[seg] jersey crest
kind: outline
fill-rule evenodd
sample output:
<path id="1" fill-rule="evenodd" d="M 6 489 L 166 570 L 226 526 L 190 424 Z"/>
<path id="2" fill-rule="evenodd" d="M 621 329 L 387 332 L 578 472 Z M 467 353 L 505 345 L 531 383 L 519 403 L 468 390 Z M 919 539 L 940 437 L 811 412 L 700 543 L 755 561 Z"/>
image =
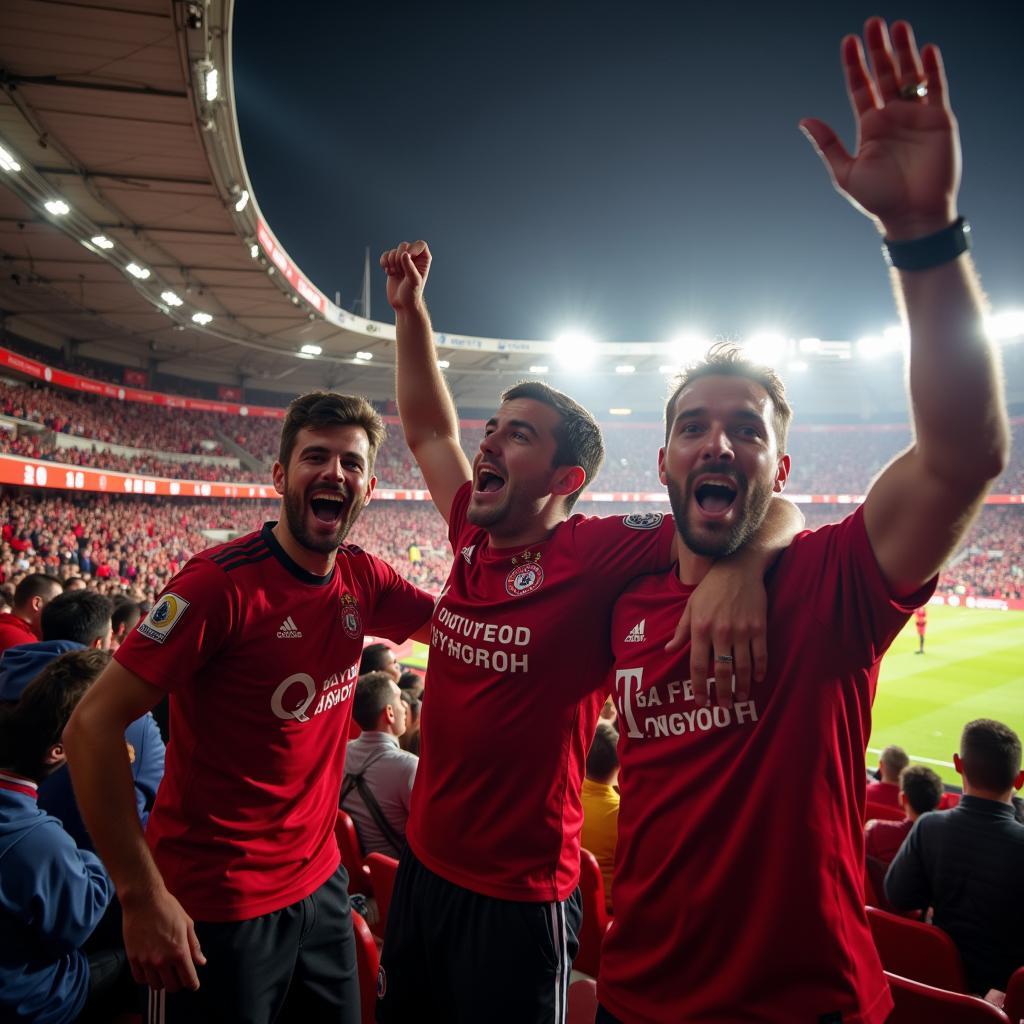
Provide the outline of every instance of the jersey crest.
<path id="1" fill-rule="evenodd" d="M 189 601 L 178 595 L 169 592 L 163 596 L 151 610 L 144 620 L 138 624 L 138 630 L 141 634 L 158 643 L 164 643 L 169 634 L 184 615 L 190 605 Z"/>
<path id="2" fill-rule="evenodd" d="M 631 513 L 623 518 L 624 525 L 632 529 L 641 530 L 651 530 L 660 526 L 665 514 L 658 512 Z"/>
<path id="3" fill-rule="evenodd" d="M 357 601 L 352 595 L 346 592 L 341 596 L 341 617 L 343 630 L 348 637 L 354 639 L 360 638 L 363 633 L 361 618 Z"/>
<path id="4" fill-rule="evenodd" d="M 540 552 L 531 553 L 528 549 L 512 559 L 513 567 L 506 578 L 505 584 L 507 593 L 514 597 L 525 596 L 537 590 L 543 582 L 544 574 L 540 561 Z"/>

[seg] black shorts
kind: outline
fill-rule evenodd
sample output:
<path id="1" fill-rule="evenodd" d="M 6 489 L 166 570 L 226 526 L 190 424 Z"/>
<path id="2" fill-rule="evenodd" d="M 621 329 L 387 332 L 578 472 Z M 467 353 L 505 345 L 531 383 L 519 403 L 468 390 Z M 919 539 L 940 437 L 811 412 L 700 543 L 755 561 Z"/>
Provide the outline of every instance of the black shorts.
<path id="1" fill-rule="evenodd" d="M 360 1000 L 353 929 L 347 889 L 348 876 L 341 866 L 332 877 L 308 897 L 278 911 L 239 922 L 195 922 L 195 930 L 208 964 L 197 968 L 200 990 L 172 993 L 150 990 L 147 1024 L 272 1024 L 360 1024 Z"/>
<path id="2" fill-rule="evenodd" d="M 482 895 L 454 884 L 431 872 L 406 849 L 402 854 L 391 899 L 378 984 L 377 1021 L 385 1024 L 436 1021 L 446 1024 L 563 1024 L 567 1019 L 567 992 L 572 960 L 576 957 L 582 906 L 578 888 L 566 901 L 546 903 L 511 901 Z"/>

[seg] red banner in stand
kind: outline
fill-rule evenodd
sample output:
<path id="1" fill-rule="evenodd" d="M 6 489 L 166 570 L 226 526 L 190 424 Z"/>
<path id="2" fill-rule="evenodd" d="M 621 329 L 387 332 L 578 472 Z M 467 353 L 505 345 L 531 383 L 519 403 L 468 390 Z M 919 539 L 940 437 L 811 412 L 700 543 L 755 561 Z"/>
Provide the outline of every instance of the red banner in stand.
<path id="1" fill-rule="evenodd" d="M 125 367 L 123 370 L 123 380 L 125 384 L 135 387 L 144 389 L 148 387 L 149 382 L 148 375 L 145 371 Z"/>

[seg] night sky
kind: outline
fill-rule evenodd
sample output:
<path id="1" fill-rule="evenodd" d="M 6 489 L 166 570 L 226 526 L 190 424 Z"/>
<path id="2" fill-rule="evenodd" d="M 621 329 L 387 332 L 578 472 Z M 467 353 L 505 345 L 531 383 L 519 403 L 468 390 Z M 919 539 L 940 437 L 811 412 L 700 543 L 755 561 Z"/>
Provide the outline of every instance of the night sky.
<path id="1" fill-rule="evenodd" d="M 793 336 L 853 339 L 894 322 L 895 314 L 874 227 L 833 191 L 823 167 L 796 126 L 800 116 L 823 117 L 853 146 L 853 122 L 837 57 L 840 39 L 872 14 L 911 19 L 920 45 L 933 40 L 943 51 L 965 154 L 960 208 L 972 223 L 976 261 L 994 308 L 1024 307 L 1024 4 L 1016 0 L 917 0 L 871 7 L 838 0 L 825 3 L 387 3 L 246 0 L 235 5 L 234 74 L 243 147 L 256 197 L 273 230 L 296 261 L 323 291 L 349 309 L 359 293 L 364 245 L 374 254 L 402 239 L 427 238 L 436 257 L 427 296 L 439 330 L 513 338 L 550 338 L 573 325 L 602 340 L 664 340 L 683 327 L 726 338 L 769 327 Z M 390 320 L 380 273 L 374 273 L 373 317 Z"/>

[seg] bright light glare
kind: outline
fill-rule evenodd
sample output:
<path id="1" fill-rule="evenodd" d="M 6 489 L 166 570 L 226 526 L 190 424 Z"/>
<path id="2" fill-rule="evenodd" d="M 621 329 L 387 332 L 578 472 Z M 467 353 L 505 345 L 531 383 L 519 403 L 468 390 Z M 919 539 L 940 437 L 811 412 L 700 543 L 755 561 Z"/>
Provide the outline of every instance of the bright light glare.
<path id="1" fill-rule="evenodd" d="M 675 334 L 669 344 L 672 357 L 676 362 L 675 369 L 679 369 L 702 358 L 711 344 L 702 331 L 686 330 Z"/>
<path id="2" fill-rule="evenodd" d="M 584 333 L 576 331 L 569 331 L 559 336 L 556 340 L 556 356 L 561 364 L 572 369 L 585 369 L 593 363 L 597 355 L 597 350 L 594 341 Z"/>
<path id="3" fill-rule="evenodd" d="M 664 364 L 659 366 L 658 371 L 660 374 L 670 376 L 675 375 L 680 369 L 680 367 L 674 364 Z"/>
<path id="4" fill-rule="evenodd" d="M 70 211 L 70 206 L 61 199 L 45 201 L 44 205 L 45 209 L 54 216 L 62 216 L 67 215 Z"/>
<path id="5" fill-rule="evenodd" d="M 311 356 L 318 356 L 322 354 L 322 347 L 314 344 L 303 344 L 301 347 L 300 352 Z"/>
<path id="6" fill-rule="evenodd" d="M 994 340 L 1001 341 L 1024 338 L 1024 311 L 1018 310 L 1008 310 L 989 316 L 986 320 L 986 327 L 989 337 Z"/>
<path id="7" fill-rule="evenodd" d="M 298 356 L 296 357 L 307 360 L 311 360 L 315 358 L 313 354 L 299 351 L 301 352 L 295 354 Z"/>
<path id="8" fill-rule="evenodd" d="M 620 364 L 615 367 L 615 371 L 617 374 L 624 375 L 633 374 L 637 368 L 633 365 L 627 364 Z"/>
<path id="9" fill-rule="evenodd" d="M 141 267 L 137 264 L 132 262 L 127 265 L 126 270 L 133 276 L 141 280 L 147 280 L 150 276 L 150 271 L 146 268 Z"/>
<path id="10" fill-rule="evenodd" d="M 369 361 L 373 359 L 373 354 L 369 352 L 365 351 L 359 351 L 355 354 L 355 358 L 362 361 Z"/>
<path id="11" fill-rule="evenodd" d="M 437 363 L 438 367 L 442 369 L 448 369 L 450 366 L 450 361 L 446 360 L 438 360 Z"/>
<path id="12" fill-rule="evenodd" d="M 252 244 L 250 248 L 250 256 L 254 259 L 258 258 L 259 254 L 259 248 L 257 244 Z"/>
<path id="13" fill-rule="evenodd" d="M 21 166 L 9 152 L 0 146 L 0 169 L 10 172 L 20 172 Z"/>
<path id="14" fill-rule="evenodd" d="M 906 350 L 909 346 L 910 341 L 909 332 L 905 326 L 899 324 L 886 327 L 883 332 L 883 338 L 891 351 Z"/>
<path id="15" fill-rule="evenodd" d="M 195 312 L 191 318 L 193 322 L 199 325 L 204 326 L 212 322 L 213 316 L 204 312 Z"/>
<path id="16" fill-rule="evenodd" d="M 821 351 L 823 346 L 822 338 L 814 337 L 799 338 L 798 345 L 798 350 L 802 353 L 817 353 Z"/>
<path id="17" fill-rule="evenodd" d="M 752 361 L 773 365 L 783 358 L 786 353 L 787 345 L 787 340 L 780 332 L 772 330 L 754 332 L 743 343 L 744 352 Z"/>
<path id="18" fill-rule="evenodd" d="M 213 67 L 207 71 L 204 78 L 205 90 L 205 94 L 207 102 L 212 102 L 217 99 L 219 92 L 219 73 L 217 68 Z"/>
<path id="19" fill-rule="evenodd" d="M 529 367 L 529 372 L 533 374 L 545 374 L 549 372 L 549 367 L 546 365 L 536 364 Z"/>
<path id="20" fill-rule="evenodd" d="M 240 195 L 234 206 L 235 212 L 242 212 L 248 204 L 250 197 L 248 190 L 243 190 Z"/>
<path id="21" fill-rule="evenodd" d="M 796 360 L 789 363 L 789 370 L 796 372 L 806 372 L 808 369 L 808 362 L 801 360 Z"/>
<path id="22" fill-rule="evenodd" d="M 858 355 L 862 358 L 871 360 L 878 358 L 885 354 L 889 349 L 886 340 L 882 337 L 875 335 L 868 335 L 856 340 L 855 347 Z"/>
<path id="23" fill-rule="evenodd" d="M 111 250 L 114 246 L 114 242 L 105 236 L 103 235 L 98 235 L 91 238 L 91 243 L 98 248 L 105 250 Z"/>
<path id="24" fill-rule="evenodd" d="M 609 409 L 609 413 L 612 415 L 622 416 L 626 416 L 631 414 L 632 410 L 628 408 L 617 407 Z"/>
<path id="25" fill-rule="evenodd" d="M 161 293 L 161 299 L 170 306 L 177 307 L 183 305 L 183 301 L 175 292 L 168 290 Z"/>

